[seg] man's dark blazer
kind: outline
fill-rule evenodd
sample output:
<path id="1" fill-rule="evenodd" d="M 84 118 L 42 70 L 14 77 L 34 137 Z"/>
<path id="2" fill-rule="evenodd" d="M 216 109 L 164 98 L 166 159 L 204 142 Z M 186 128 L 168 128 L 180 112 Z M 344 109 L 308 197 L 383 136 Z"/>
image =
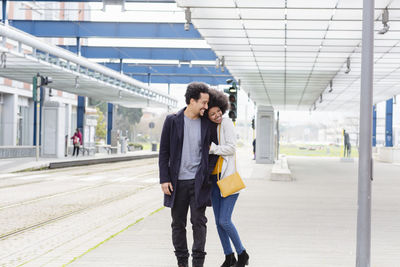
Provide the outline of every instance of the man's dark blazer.
<path id="1" fill-rule="evenodd" d="M 167 182 L 171 182 L 174 190 L 170 196 L 164 194 L 164 206 L 173 208 L 176 193 L 177 183 L 180 168 L 182 153 L 184 130 L 184 108 L 175 114 L 171 114 L 167 116 L 163 126 L 160 143 L 159 160 L 159 166 L 160 184 Z M 216 143 L 214 131 L 216 132 L 216 125 L 206 118 L 201 117 L 201 162 L 195 176 L 195 199 L 197 207 L 211 206 L 211 188 L 212 184 L 209 178 L 210 171 L 214 167 L 211 165 L 216 163 L 215 157 L 209 157 L 209 148 L 211 140 Z M 209 164 L 209 160 L 214 163 Z"/>

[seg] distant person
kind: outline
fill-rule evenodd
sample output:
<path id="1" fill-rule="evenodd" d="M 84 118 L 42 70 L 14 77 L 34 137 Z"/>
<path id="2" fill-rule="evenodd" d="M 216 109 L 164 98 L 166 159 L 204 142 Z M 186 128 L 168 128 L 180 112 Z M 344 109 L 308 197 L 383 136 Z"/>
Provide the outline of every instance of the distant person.
<path id="1" fill-rule="evenodd" d="M 344 157 L 350 157 L 351 153 L 351 146 L 349 134 L 344 130 Z"/>
<path id="2" fill-rule="evenodd" d="M 77 128 L 75 133 L 71 138 L 73 141 L 73 152 L 72 156 L 74 156 L 76 152 L 76 157 L 80 154 L 79 153 L 80 145 L 82 145 L 82 135 L 79 129 L 80 128 Z"/>
<path id="3" fill-rule="evenodd" d="M 254 154 L 253 160 L 257 159 L 256 158 L 256 137 L 253 141 L 252 146 L 253 144 L 253 156 Z"/>
<path id="4" fill-rule="evenodd" d="M 194 82 L 188 85 L 185 96 L 187 106 L 175 114 L 168 115 L 164 123 L 161 136 L 159 156 L 159 170 L 161 187 L 164 194 L 164 206 L 171 208 L 172 224 L 172 240 L 179 267 L 187 267 L 189 255 L 188 250 L 186 232 L 187 215 L 189 207 L 193 232 L 192 261 L 194 267 L 203 267 L 205 258 L 206 228 L 207 219 L 205 214 L 206 206 L 211 206 L 211 182 L 209 178 L 210 171 L 209 162 L 209 148 L 211 143 L 210 138 L 215 127 L 207 118 L 203 116 L 208 107 L 209 96 L 207 84 Z"/>
<path id="5" fill-rule="evenodd" d="M 236 141 L 235 128 L 231 119 L 227 117 L 223 117 L 223 115 L 229 107 L 228 100 L 224 93 L 211 89 L 210 92 L 209 110 L 207 111 L 209 119 L 217 125 L 218 145 L 212 143 L 210 149 L 210 154 L 214 154 L 219 155 L 217 163 L 211 176 L 213 182 L 212 193 L 212 203 L 217 229 L 222 247 L 225 255 L 225 260 L 220 267 L 228 267 L 232 266 L 239 267 L 243 267 L 248 264 L 249 257 L 242 243 L 236 228 L 232 221 L 232 215 L 235 204 L 239 196 L 239 192 L 222 198 L 220 190 L 217 184 L 217 178 L 222 179 L 236 172 Z M 231 246 L 231 240 L 238 255 L 238 261 L 236 259 Z"/>

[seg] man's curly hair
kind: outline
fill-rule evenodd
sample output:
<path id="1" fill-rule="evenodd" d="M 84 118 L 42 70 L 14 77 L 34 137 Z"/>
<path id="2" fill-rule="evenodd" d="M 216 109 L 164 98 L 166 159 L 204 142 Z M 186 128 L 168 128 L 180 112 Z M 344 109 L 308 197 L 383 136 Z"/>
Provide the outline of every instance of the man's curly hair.
<path id="1" fill-rule="evenodd" d="M 229 108 L 229 103 L 228 98 L 223 92 L 215 90 L 216 89 L 210 89 L 209 92 L 209 97 L 208 110 L 212 108 L 213 107 L 219 107 L 223 115 Z M 208 116 L 208 111 L 207 114 Z"/>

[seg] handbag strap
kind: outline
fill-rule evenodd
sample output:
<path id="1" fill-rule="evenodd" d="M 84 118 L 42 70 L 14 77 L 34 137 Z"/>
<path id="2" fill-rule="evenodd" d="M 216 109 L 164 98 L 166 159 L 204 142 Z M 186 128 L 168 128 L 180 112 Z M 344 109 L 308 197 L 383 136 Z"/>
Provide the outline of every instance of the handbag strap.
<path id="1" fill-rule="evenodd" d="M 218 167 L 217 165 L 217 181 L 221 180 L 220 179 L 220 174 L 219 163 L 218 165 L 219 158 L 222 156 L 219 156 L 217 163 Z M 218 143 L 220 143 L 220 138 L 221 124 L 218 124 Z"/>
<path id="2" fill-rule="evenodd" d="M 218 127 L 218 141 L 220 144 L 220 138 L 221 124 L 219 124 Z M 217 170 L 217 179 L 219 182 L 220 178 L 220 175 L 219 164 L 216 165 L 218 165 L 217 168 L 218 172 Z M 236 161 L 236 148 L 235 151 L 234 157 L 235 163 L 235 172 L 237 172 Z M 218 156 L 221 157 L 223 156 Z M 218 161 L 217 162 L 218 164 Z"/>

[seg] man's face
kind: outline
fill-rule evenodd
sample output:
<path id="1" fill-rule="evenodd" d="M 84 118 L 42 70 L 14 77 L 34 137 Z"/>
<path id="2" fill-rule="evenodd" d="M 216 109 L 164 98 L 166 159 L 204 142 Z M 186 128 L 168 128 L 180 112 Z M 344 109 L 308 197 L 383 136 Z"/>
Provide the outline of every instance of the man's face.
<path id="1" fill-rule="evenodd" d="M 196 101 L 195 99 L 191 99 L 190 103 L 192 107 L 193 112 L 198 115 L 203 116 L 206 109 L 207 110 L 208 108 L 209 94 L 205 93 L 200 93 L 200 98 Z"/>

